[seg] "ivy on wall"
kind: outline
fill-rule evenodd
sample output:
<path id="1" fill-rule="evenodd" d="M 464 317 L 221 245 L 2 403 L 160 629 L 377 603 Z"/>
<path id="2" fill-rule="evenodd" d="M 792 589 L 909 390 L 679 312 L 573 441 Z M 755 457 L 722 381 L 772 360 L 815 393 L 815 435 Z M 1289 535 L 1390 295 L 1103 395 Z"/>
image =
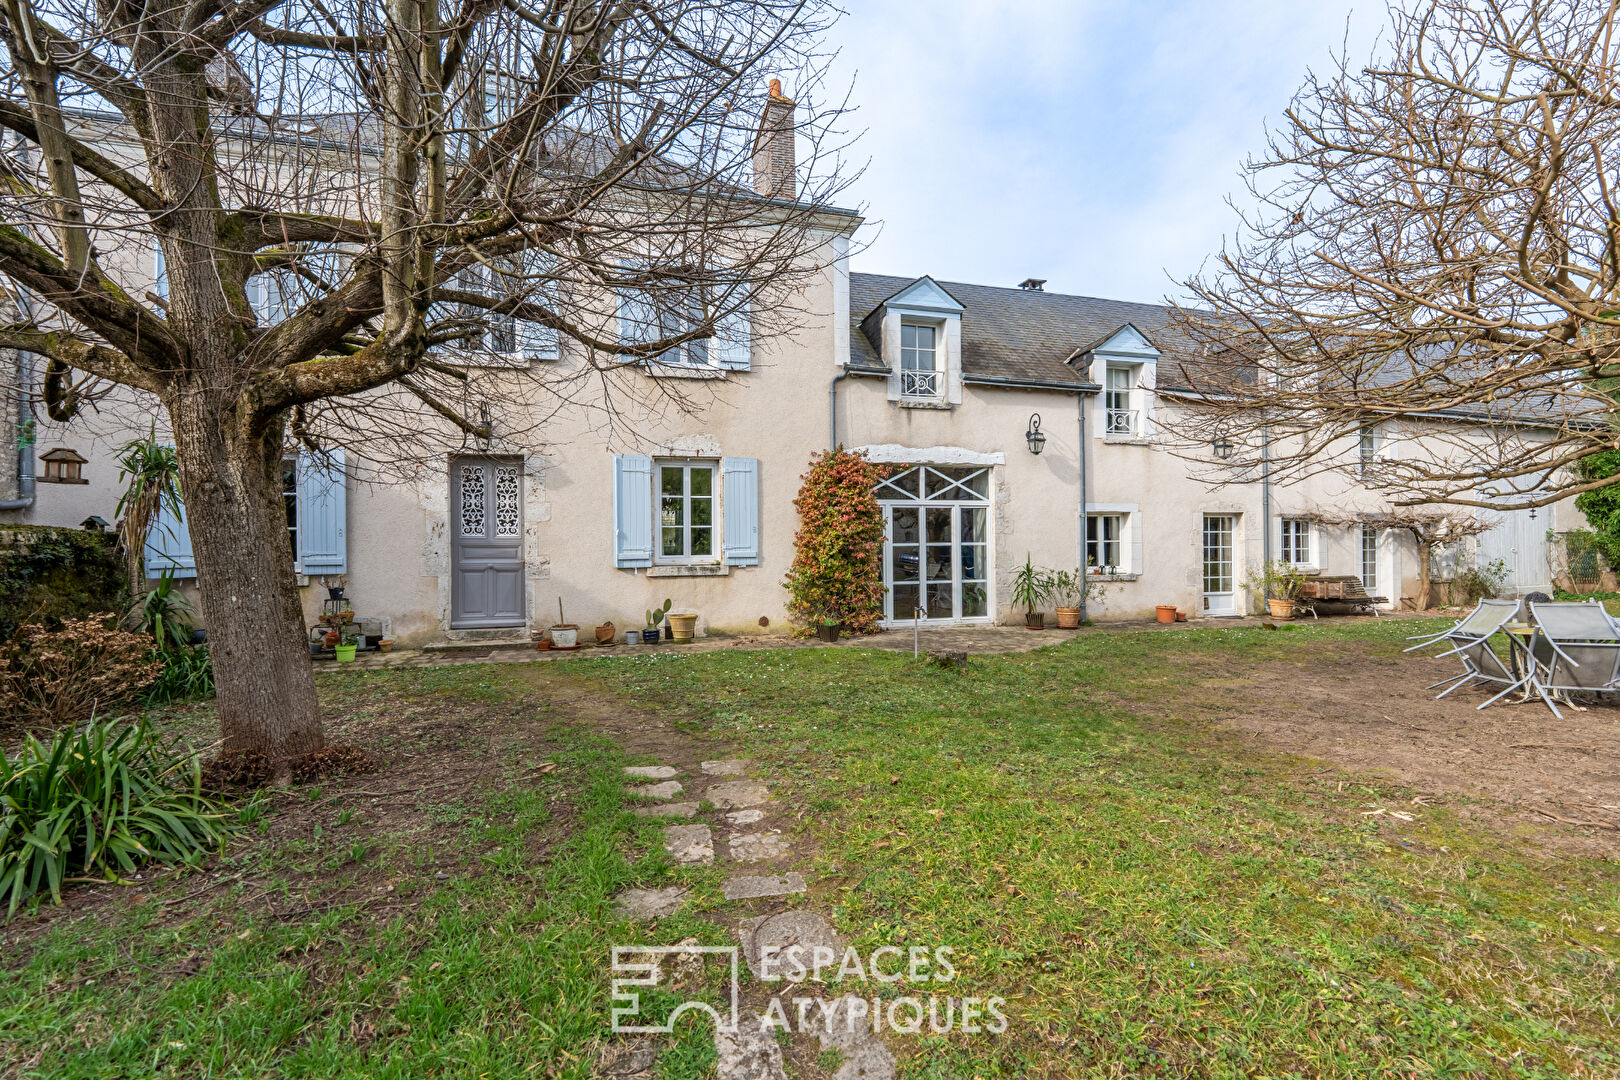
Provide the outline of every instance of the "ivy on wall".
<path id="1" fill-rule="evenodd" d="M 51 621 L 71 617 L 82 618 L 97 612 L 120 611 L 128 604 L 124 571 L 111 534 L 85 530 L 28 526 L 0 526 L 0 641 L 8 638 L 25 622 Z"/>
<path id="2" fill-rule="evenodd" d="M 817 625 L 828 620 L 840 622 L 849 633 L 874 633 L 883 612 L 882 556 L 884 527 L 881 510 L 873 489 L 887 475 L 888 467 L 872 463 L 863 454 L 840 449 L 813 456 L 795 501 L 801 524 L 795 539 L 795 558 L 784 584 L 790 593 L 789 613 L 804 625 L 799 632 L 812 632 Z"/>

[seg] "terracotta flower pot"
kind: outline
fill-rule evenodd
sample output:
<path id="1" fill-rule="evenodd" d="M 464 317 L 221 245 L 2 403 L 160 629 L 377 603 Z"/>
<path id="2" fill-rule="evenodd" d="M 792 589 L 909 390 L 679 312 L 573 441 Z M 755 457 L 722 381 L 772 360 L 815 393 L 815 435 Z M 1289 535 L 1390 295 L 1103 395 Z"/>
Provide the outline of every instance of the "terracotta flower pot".
<path id="1" fill-rule="evenodd" d="M 599 645 L 613 642 L 615 640 L 617 633 L 615 625 L 610 621 L 600 625 L 595 628 L 595 634 L 596 640 Z"/>
<path id="2" fill-rule="evenodd" d="M 1177 609 L 1174 605 L 1156 605 L 1156 620 L 1160 623 L 1172 623 L 1176 621 Z"/>
<path id="3" fill-rule="evenodd" d="M 1056 612 L 1058 629 L 1078 629 L 1081 624 L 1081 609 L 1077 607 L 1057 607 Z"/>
<path id="4" fill-rule="evenodd" d="M 1278 619 L 1293 619 L 1295 611 L 1295 600 L 1287 598 L 1268 598 L 1267 605 L 1271 617 Z"/>
<path id="5" fill-rule="evenodd" d="M 698 617 L 696 613 L 672 613 L 667 616 L 670 628 L 670 642 L 676 644 L 689 643 L 693 641 L 695 636 L 695 625 Z"/>

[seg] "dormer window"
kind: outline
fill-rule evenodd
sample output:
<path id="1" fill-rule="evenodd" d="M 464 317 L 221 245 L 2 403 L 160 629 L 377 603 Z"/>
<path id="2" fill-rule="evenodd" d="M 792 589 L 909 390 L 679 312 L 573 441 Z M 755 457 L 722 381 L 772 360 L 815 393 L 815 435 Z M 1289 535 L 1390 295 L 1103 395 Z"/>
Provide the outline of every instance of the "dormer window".
<path id="1" fill-rule="evenodd" d="M 901 397 L 937 398 L 939 390 L 939 374 L 936 349 L 937 331 L 935 326 L 903 322 L 901 328 Z"/>
<path id="2" fill-rule="evenodd" d="M 1110 365 L 1106 368 L 1105 397 L 1106 422 L 1105 431 L 1108 436 L 1136 437 L 1140 432 L 1140 410 L 1136 405 L 1136 370 L 1133 366 Z"/>

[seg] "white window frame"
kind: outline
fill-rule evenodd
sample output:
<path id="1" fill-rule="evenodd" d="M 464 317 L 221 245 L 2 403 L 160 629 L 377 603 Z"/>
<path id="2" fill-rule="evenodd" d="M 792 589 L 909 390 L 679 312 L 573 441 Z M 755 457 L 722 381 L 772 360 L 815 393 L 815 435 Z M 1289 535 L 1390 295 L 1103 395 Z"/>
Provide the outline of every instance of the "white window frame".
<path id="1" fill-rule="evenodd" d="M 1138 504 L 1088 503 L 1086 509 L 1085 522 L 1081 530 L 1079 555 L 1082 567 L 1088 576 L 1104 580 L 1133 580 L 1143 573 L 1143 531 L 1141 510 Z M 1090 566 L 1088 535 L 1092 518 L 1119 518 L 1118 547 L 1120 562 L 1110 570 Z"/>
<path id="2" fill-rule="evenodd" d="M 1357 452 L 1358 460 L 1357 469 L 1358 477 L 1365 479 L 1376 462 L 1378 455 L 1378 433 L 1372 425 L 1361 427 L 1358 432 Z"/>
<path id="3" fill-rule="evenodd" d="M 1280 521 L 1280 560 L 1296 568 L 1314 570 L 1318 565 L 1313 556 L 1315 545 L 1314 529 L 1309 519 L 1284 516 Z M 1298 549 L 1304 547 L 1303 553 Z"/>
<path id="4" fill-rule="evenodd" d="M 296 455 L 286 455 L 281 458 L 282 475 L 281 484 L 281 494 L 284 506 L 291 505 L 293 520 L 288 526 L 296 572 L 302 573 L 302 568 L 299 564 L 299 555 L 298 534 L 301 511 L 298 478 L 298 460 Z M 289 488 L 287 477 L 290 472 L 291 479 Z"/>
<path id="5" fill-rule="evenodd" d="M 1129 520 L 1128 515 L 1117 513 L 1088 513 L 1086 519 L 1085 555 L 1084 560 L 1087 573 L 1093 576 L 1108 576 L 1120 573 L 1122 567 L 1128 565 L 1128 554 L 1126 546 L 1126 536 Z M 1102 558 L 1093 559 L 1094 546 L 1100 556 L 1105 556 L 1110 545 L 1114 550 L 1115 558 L 1112 562 Z M 1109 539 L 1105 534 L 1111 522 L 1115 535 Z M 1094 531 L 1098 534 L 1094 541 L 1092 535 Z"/>
<path id="6" fill-rule="evenodd" d="M 1132 439 L 1142 437 L 1144 404 L 1141 381 L 1143 365 L 1120 363 L 1109 361 L 1104 369 L 1103 408 L 1103 433 L 1106 438 Z M 1122 388 L 1111 386 L 1115 372 L 1123 374 L 1126 385 Z M 1124 408 L 1118 408 L 1116 395 L 1123 394 Z"/>
<path id="7" fill-rule="evenodd" d="M 655 565 L 721 565 L 723 552 L 720 463 L 717 459 L 671 458 L 654 458 L 652 471 L 653 529 L 653 561 Z M 664 555 L 663 484 L 664 469 L 679 468 L 683 473 L 683 483 L 681 525 L 683 554 Z M 710 504 L 710 554 L 692 554 L 692 533 L 691 508 L 694 498 L 708 500 Z M 694 470 L 708 472 L 710 479 L 709 495 L 693 496 L 691 492 L 691 477 Z"/>
<path id="8" fill-rule="evenodd" d="M 935 321 L 904 317 L 900 325 L 901 345 L 899 371 L 901 399 L 938 400 L 943 389 L 944 373 L 940 362 L 945 333 L 943 325 Z M 909 348 L 904 344 L 907 331 L 927 330 L 933 339 L 930 346 L 926 351 L 914 345 Z M 926 368 L 917 364 L 925 352 L 930 364 Z M 911 364 L 907 366 L 909 352 Z"/>
<path id="9" fill-rule="evenodd" d="M 1377 595 L 1380 584 L 1380 530 L 1371 526 L 1364 525 L 1360 527 L 1358 552 L 1360 561 L 1358 574 L 1364 590 L 1370 595 Z M 1372 579 L 1368 581 L 1369 554 L 1371 559 Z"/>
<path id="10" fill-rule="evenodd" d="M 486 320 L 486 332 L 476 345 L 461 343 L 439 346 L 433 350 L 434 359 L 464 367 L 525 367 L 532 363 L 559 359 L 561 334 L 549 327 L 552 336 L 549 342 L 531 349 L 524 347 L 524 322 L 514 315 L 494 313 L 468 305 L 469 312 Z M 469 277 L 472 281 L 451 279 L 446 286 L 493 296 L 500 283 L 501 271 L 481 263 L 476 263 L 457 274 Z M 502 348 L 497 335 L 509 335 L 510 348 Z M 513 267 L 512 274 L 521 276 L 526 271 Z"/>

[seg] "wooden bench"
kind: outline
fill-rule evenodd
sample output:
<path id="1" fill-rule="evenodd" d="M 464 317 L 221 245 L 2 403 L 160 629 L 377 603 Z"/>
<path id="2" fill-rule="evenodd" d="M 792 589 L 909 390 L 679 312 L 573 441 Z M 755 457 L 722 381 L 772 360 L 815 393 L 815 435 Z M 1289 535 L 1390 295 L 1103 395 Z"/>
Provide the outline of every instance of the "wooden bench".
<path id="1" fill-rule="evenodd" d="M 1388 603 L 1388 598 L 1368 595 L 1358 576 L 1350 575 L 1309 578 L 1303 584 L 1295 603 L 1317 617 L 1324 611 L 1329 614 L 1341 614 L 1359 610 L 1378 615 L 1378 606 Z"/>

